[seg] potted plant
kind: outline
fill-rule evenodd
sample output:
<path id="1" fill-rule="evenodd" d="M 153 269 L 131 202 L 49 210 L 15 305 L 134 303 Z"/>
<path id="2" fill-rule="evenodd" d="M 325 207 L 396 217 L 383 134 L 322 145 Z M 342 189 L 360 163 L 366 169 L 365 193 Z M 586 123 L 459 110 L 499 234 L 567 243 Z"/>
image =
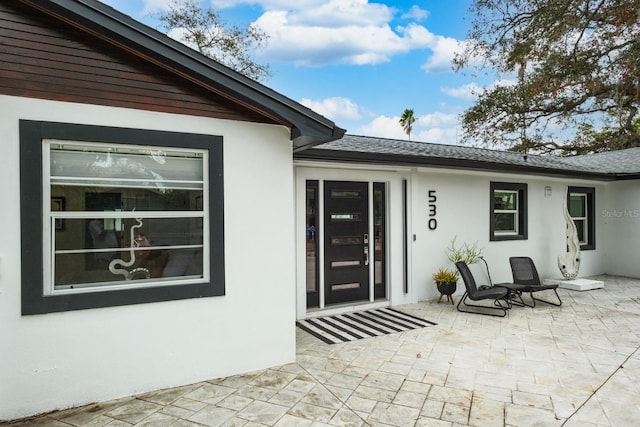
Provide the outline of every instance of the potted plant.
<path id="1" fill-rule="evenodd" d="M 447 295 L 447 300 L 450 300 L 453 304 L 453 300 L 451 296 L 456 290 L 457 287 L 458 273 L 457 271 L 443 268 L 441 268 L 431 276 L 436 283 L 437 288 L 441 295 L 438 300 L 438 304 L 441 300 L 443 295 Z"/>
<path id="2" fill-rule="evenodd" d="M 482 249 L 478 248 L 477 242 L 472 245 L 465 243 L 462 246 L 456 247 L 456 237 L 454 237 L 451 242 L 450 246 L 445 250 L 448 260 L 454 264 L 459 261 L 463 261 L 468 265 L 473 264 L 478 262 L 482 255 Z M 453 302 L 452 294 L 456 291 L 457 285 L 457 281 L 459 277 L 457 270 L 453 269 L 440 268 L 432 277 L 441 295 L 438 300 L 439 304 L 443 295 L 447 295 L 447 300 Z"/>

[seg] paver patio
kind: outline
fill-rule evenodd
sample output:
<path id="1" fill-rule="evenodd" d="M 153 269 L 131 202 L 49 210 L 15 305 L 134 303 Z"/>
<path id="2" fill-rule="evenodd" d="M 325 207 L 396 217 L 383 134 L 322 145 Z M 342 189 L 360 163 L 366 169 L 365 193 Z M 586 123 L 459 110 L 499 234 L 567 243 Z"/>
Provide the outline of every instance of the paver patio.
<path id="1" fill-rule="evenodd" d="M 234 426 L 462 426 L 633 426 L 640 420 L 640 280 L 601 275 L 606 288 L 585 292 L 558 290 L 564 303 L 560 308 L 540 303 L 535 309 L 514 307 L 504 319 L 456 312 L 453 305 L 431 301 L 397 307 L 403 311 L 439 324 L 432 327 L 335 345 L 328 345 L 302 331 L 297 331 L 297 363 L 243 375 L 229 377 L 53 413 L 15 423 L 21 426 Z"/>

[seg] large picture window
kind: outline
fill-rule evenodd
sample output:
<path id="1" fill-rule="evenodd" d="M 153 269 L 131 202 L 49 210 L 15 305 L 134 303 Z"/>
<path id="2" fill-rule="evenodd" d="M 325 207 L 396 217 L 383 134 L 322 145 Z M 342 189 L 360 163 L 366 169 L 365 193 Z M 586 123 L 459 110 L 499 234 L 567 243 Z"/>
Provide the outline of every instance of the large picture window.
<path id="1" fill-rule="evenodd" d="M 490 215 L 491 219 L 490 228 L 490 241 L 523 239 L 527 239 L 527 184 L 514 183 L 491 182 L 490 186 L 491 198 L 491 208 Z"/>
<path id="2" fill-rule="evenodd" d="M 568 192 L 568 198 L 567 203 L 569 212 L 576 226 L 581 250 L 590 250 L 595 249 L 595 223 L 594 219 L 595 203 L 595 189 L 588 187 L 569 187 Z"/>
<path id="3" fill-rule="evenodd" d="M 219 295 L 224 293 L 222 162 L 222 142 L 220 137 L 116 128 L 105 128 L 54 123 L 21 121 L 21 134 L 23 269 L 23 314 L 29 314 Z"/>

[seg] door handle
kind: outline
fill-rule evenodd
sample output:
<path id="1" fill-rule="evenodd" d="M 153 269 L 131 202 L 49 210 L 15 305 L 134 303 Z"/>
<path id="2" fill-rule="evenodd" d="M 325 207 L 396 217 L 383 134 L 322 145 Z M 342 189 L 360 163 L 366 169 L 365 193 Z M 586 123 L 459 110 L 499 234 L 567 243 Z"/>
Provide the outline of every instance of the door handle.
<path id="1" fill-rule="evenodd" d="M 363 238 L 364 246 L 364 265 L 367 266 L 369 265 L 369 236 L 368 234 L 364 234 Z"/>

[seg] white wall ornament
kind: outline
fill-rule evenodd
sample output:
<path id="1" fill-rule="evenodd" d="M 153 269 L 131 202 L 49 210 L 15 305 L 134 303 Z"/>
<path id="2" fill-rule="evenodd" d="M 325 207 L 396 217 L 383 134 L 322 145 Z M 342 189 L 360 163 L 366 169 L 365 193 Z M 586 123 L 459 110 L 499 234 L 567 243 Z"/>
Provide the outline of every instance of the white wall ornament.
<path id="1" fill-rule="evenodd" d="M 566 224 L 566 245 L 567 249 L 566 253 L 558 256 L 558 266 L 564 278 L 568 280 L 576 279 L 578 275 L 580 264 L 580 246 L 576 226 L 568 210 L 567 199 L 565 196 L 563 206 L 563 212 Z"/>
<path id="2" fill-rule="evenodd" d="M 135 218 L 138 224 L 135 224 L 130 227 L 130 236 L 129 243 L 130 261 L 125 261 L 122 259 L 113 259 L 108 266 L 110 272 L 115 275 L 123 275 L 126 280 L 139 279 L 139 278 L 150 279 L 150 274 L 148 268 L 140 267 L 136 268 L 130 271 L 121 268 L 117 268 L 116 265 L 123 267 L 132 267 L 136 262 L 136 248 L 143 246 L 148 246 L 148 242 L 144 236 L 135 234 L 135 229 L 141 228 L 143 224 L 142 218 Z"/>

